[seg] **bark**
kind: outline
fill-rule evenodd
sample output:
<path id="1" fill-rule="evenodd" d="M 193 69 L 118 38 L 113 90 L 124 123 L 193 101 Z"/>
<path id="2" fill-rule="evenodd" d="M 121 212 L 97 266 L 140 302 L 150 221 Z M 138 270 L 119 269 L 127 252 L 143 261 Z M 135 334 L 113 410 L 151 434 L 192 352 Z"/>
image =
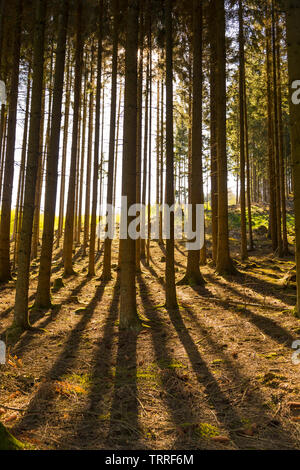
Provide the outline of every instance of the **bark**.
<path id="1" fill-rule="evenodd" d="M 173 130 L 173 32 L 172 9 L 172 0 L 165 0 L 165 17 L 166 39 L 166 203 L 170 208 L 174 203 L 174 153 Z M 174 213 L 170 211 L 170 235 L 166 241 L 166 265 L 165 269 L 166 289 L 166 308 L 171 309 L 177 308 L 177 300 L 175 282 L 174 257 Z"/>
<path id="2" fill-rule="evenodd" d="M 126 35 L 125 70 L 124 114 L 123 155 L 122 195 L 127 196 L 127 208 L 136 203 L 136 165 L 137 143 L 137 64 L 138 34 L 139 0 L 129 0 L 127 10 L 127 30 Z M 135 268 L 136 264 L 135 255 L 135 241 L 128 236 L 126 239 L 122 239 L 120 244 L 121 252 L 120 300 L 120 328 L 133 329 L 139 329 L 140 325 L 140 321 L 137 313 L 136 302 Z M 127 227 L 127 231 L 132 218 L 128 216 Z"/>
<path id="3" fill-rule="evenodd" d="M 234 273 L 235 271 L 230 255 L 229 248 L 228 209 L 227 168 L 226 137 L 226 61 L 225 38 L 225 19 L 224 0 L 214 0 L 216 15 L 216 24 L 215 26 L 216 36 L 216 98 L 217 108 L 216 113 L 217 135 L 218 180 L 218 247 L 216 269 L 219 274 Z"/>
<path id="4" fill-rule="evenodd" d="M 193 41 L 192 45 L 193 53 L 193 67 L 192 90 L 192 143 L 191 164 L 190 183 L 191 193 L 188 201 L 192 204 L 192 223 L 193 231 L 199 230 L 196 226 L 196 205 L 204 203 L 203 192 L 202 146 L 202 31 L 203 23 L 202 0 L 193 0 Z M 186 275 L 180 284 L 200 285 L 204 285 L 204 280 L 200 271 L 200 250 L 188 250 Z"/>
<path id="5" fill-rule="evenodd" d="M 75 203 L 75 192 L 76 170 L 77 156 L 78 134 L 80 100 L 81 90 L 82 68 L 82 56 L 83 52 L 82 31 L 82 0 L 78 0 L 76 36 L 75 59 L 75 72 L 74 95 L 74 106 L 73 121 L 72 138 L 69 184 L 66 216 L 65 223 L 65 228 L 63 249 L 64 265 L 64 275 L 70 275 L 74 274 L 72 258 L 73 248 L 74 217 Z"/>
<path id="6" fill-rule="evenodd" d="M 245 177 L 245 165 L 246 161 L 245 154 L 245 103 L 244 99 L 245 75 L 245 66 L 244 43 L 244 34 L 243 11 L 243 7 L 242 0 L 239 0 L 239 112 L 240 134 L 240 197 L 241 219 L 241 259 L 244 260 L 248 258 L 247 245 L 246 215 Z"/>
<path id="7" fill-rule="evenodd" d="M 29 119 L 30 94 L 31 86 L 31 65 L 29 65 L 28 69 L 27 88 L 26 105 L 24 126 L 22 144 L 22 148 L 20 170 L 18 186 L 17 206 L 16 210 L 15 221 L 15 238 L 14 254 L 13 267 L 15 267 L 17 260 L 17 256 L 21 223 L 22 218 L 24 189 L 25 175 L 26 154 L 27 148 L 28 129 Z"/>
<path id="8" fill-rule="evenodd" d="M 215 96 L 216 80 L 216 39 L 214 27 L 214 18 L 215 12 L 213 8 L 215 1 L 211 1 L 210 8 L 210 17 L 209 21 L 210 31 L 210 141 L 211 163 L 211 201 L 212 223 L 212 259 L 214 264 L 216 264 L 217 255 L 218 233 L 218 178 L 217 157 L 216 122 L 216 100 Z"/>
<path id="9" fill-rule="evenodd" d="M 69 49 L 67 69 L 66 84 L 66 97 L 64 111 L 63 142 L 61 176 L 60 196 L 59 213 L 58 231 L 57 240 L 57 246 L 59 246 L 59 242 L 62 235 L 63 230 L 64 216 L 64 209 L 65 187 L 66 165 L 66 161 L 68 138 L 69 121 L 70 105 L 71 69 L 71 60 L 70 58 L 71 54 Z"/>
<path id="10" fill-rule="evenodd" d="M 92 153 L 92 141 L 93 137 L 94 115 L 94 94 L 93 89 L 94 83 L 94 45 L 92 45 L 91 58 L 91 64 L 90 81 L 91 87 L 89 99 L 89 114 L 88 137 L 88 150 L 87 155 L 86 178 L 86 184 L 85 207 L 84 235 L 84 245 L 83 243 L 84 250 L 84 254 L 86 249 L 89 237 L 90 215 L 91 186 L 91 175 Z"/>
<path id="11" fill-rule="evenodd" d="M 274 134 L 272 108 L 273 108 L 272 99 L 271 69 L 271 27 L 269 21 L 269 9 L 267 9 L 266 22 L 266 60 L 267 82 L 268 113 L 268 160 L 269 164 L 268 169 L 269 175 L 269 190 L 270 208 L 269 229 L 272 242 L 272 248 L 275 253 L 278 245 L 277 238 L 277 226 L 276 211 L 275 182 L 274 155 Z"/>
<path id="12" fill-rule="evenodd" d="M 85 65 L 85 72 L 83 90 L 82 108 L 83 108 L 82 112 L 81 135 L 81 157 L 79 175 L 79 189 L 78 187 L 79 192 L 78 199 L 79 197 L 78 206 L 78 210 L 77 231 L 77 238 L 80 244 L 81 237 L 82 223 L 82 204 L 83 188 L 84 170 L 85 154 L 86 132 L 87 110 L 87 93 L 88 71 Z M 84 65 L 86 62 L 87 52 L 85 55 Z"/>
<path id="13" fill-rule="evenodd" d="M 93 172 L 93 187 L 92 202 L 91 225 L 90 236 L 89 259 L 88 276 L 95 276 L 95 252 L 96 230 L 97 201 L 98 193 L 99 154 L 100 132 L 101 95 L 102 75 L 102 50 L 103 28 L 103 0 L 99 0 L 99 19 L 98 42 L 97 69 L 96 101 L 95 130 L 94 155 Z"/>
<path id="14" fill-rule="evenodd" d="M 143 6 L 141 2 L 140 21 L 140 32 L 139 43 L 140 55 L 138 73 L 138 92 L 137 117 L 137 155 L 136 172 L 137 176 L 136 185 L 136 198 L 137 204 L 141 204 L 141 178 L 142 174 L 141 172 L 142 140 L 142 118 L 143 114 L 142 110 L 143 100 L 143 70 L 144 48 L 144 36 L 144 23 Z M 140 272 L 141 246 L 141 239 L 139 236 L 136 241 L 136 270 Z M 138 212 L 136 216 L 140 216 L 140 212 Z"/>
<path id="15" fill-rule="evenodd" d="M 275 184 L 276 206 L 276 212 L 277 240 L 277 255 L 282 258 L 283 254 L 282 231 L 281 214 L 281 206 L 280 183 L 280 160 L 279 151 L 280 153 L 279 144 L 279 130 L 278 107 L 278 98 L 277 75 L 276 47 L 277 40 L 276 36 L 275 27 L 275 9 L 274 0 L 272 0 L 272 45 L 273 87 L 273 97 L 274 101 L 273 108 L 274 118 L 273 122 L 274 128 L 274 143 L 275 179 Z"/>
<path id="16" fill-rule="evenodd" d="M 106 203 L 111 205 L 113 200 L 113 184 L 115 148 L 116 116 L 117 88 L 118 49 L 119 35 L 119 16 L 118 12 L 119 4 L 119 0 L 114 0 L 113 6 L 114 10 L 113 31 L 113 50 L 112 67 L 111 90 L 110 127 L 109 148 L 108 174 L 107 181 L 107 192 Z M 108 236 L 104 242 L 104 249 L 103 272 L 102 274 L 103 280 L 111 280 L 111 247 L 112 241 Z"/>
<path id="17" fill-rule="evenodd" d="M 24 329 L 29 328 L 28 307 L 29 273 L 30 263 L 30 257 L 34 211 L 35 193 L 39 158 L 40 160 L 40 150 L 39 145 L 42 104 L 43 79 L 44 67 L 44 43 L 46 15 L 46 6 L 44 0 L 36 0 L 33 56 L 33 74 L 32 87 L 31 110 L 26 175 L 23 215 L 18 256 L 18 275 L 16 285 L 16 290 L 14 316 L 14 324 L 17 328 Z"/>
<path id="18" fill-rule="evenodd" d="M 293 167 L 294 189 L 295 230 L 296 232 L 296 245 L 295 249 L 297 272 L 297 301 L 296 314 L 300 318 L 300 133 L 299 129 L 300 115 L 300 104 L 293 104 L 292 97 L 293 90 L 292 86 L 293 82 L 299 79 L 300 47 L 300 31 L 299 27 L 300 21 L 300 5 L 293 0 L 286 0 L 287 24 L 287 40 L 288 62 L 289 82 L 290 98 L 289 102 L 290 110 L 290 119 L 291 141 Z"/>
<path id="19" fill-rule="evenodd" d="M 19 68 L 20 58 L 21 36 L 22 10 L 23 3 L 22 0 L 16 0 L 16 14 L 13 49 L 13 60 L 11 78 L 11 84 L 9 96 L 9 111 L 7 129 L 7 141 L 3 187 L 1 213 L 0 236 L 0 282 L 7 282 L 11 277 L 10 252 L 10 232 L 11 212 L 12 196 L 14 173 L 14 161 L 15 147 L 16 129 L 17 107 L 19 79 Z"/>
<path id="20" fill-rule="evenodd" d="M 66 48 L 66 38 L 68 18 L 68 1 L 61 2 L 61 9 L 59 15 L 58 36 L 56 54 L 53 100 L 53 106 L 51 120 L 51 131 L 47 161 L 45 192 L 44 225 L 43 230 L 38 284 L 35 305 L 40 308 L 46 308 L 51 306 L 51 297 L 50 288 L 51 268 L 54 234 L 55 211 L 58 173 L 59 143 L 60 139 L 61 117 L 64 73 Z"/>

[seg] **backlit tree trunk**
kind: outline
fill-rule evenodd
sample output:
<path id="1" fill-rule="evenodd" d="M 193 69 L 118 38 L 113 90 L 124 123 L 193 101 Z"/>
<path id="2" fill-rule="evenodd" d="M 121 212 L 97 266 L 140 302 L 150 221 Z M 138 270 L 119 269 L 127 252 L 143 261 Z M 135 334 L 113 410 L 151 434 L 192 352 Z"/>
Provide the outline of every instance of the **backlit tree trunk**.
<path id="1" fill-rule="evenodd" d="M 68 16 L 68 1 L 61 2 L 61 10 L 59 15 L 58 38 L 56 53 L 55 75 L 54 80 L 53 106 L 51 120 L 51 131 L 47 161 L 45 196 L 44 225 L 43 229 L 42 242 L 38 283 L 35 305 L 38 307 L 49 307 L 51 303 L 50 284 L 52 256 L 54 236 L 54 228 L 57 186 L 59 149 L 61 119 L 61 115 L 63 88 L 64 68 L 65 64 L 66 39 Z"/>
<path id="2" fill-rule="evenodd" d="M 16 285 L 16 290 L 14 316 L 14 325 L 19 328 L 24 329 L 29 328 L 28 307 L 28 299 L 30 256 L 32 235 L 36 182 L 40 155 L 40 129 L 42 105 L 43 80 L 44 64 L 44 43 L 46 15 L 46 6 L 44 0 L 36 0 L 35 5 L 35 16 L 33 58 L 33 74 L 30 124 L 25 186 L 24 205 L 18 257 L 18 275 Z"/>
<path id="3" fill-rule="evenodd" d="M 127 197 L 127 206 L 125 210 L 128 215 L 127 209 L 132 205 L 136 203 L 136 169 L 137 139 L 137 64 L 138 34 L 139 0 L 129 0 L 127 10 L 126 54 L 125 59 L 125 81 L 124 106 L 123 158 L 122 194 Z M 121 250 L 121 268 L 120 291 L 120 328 L 138 329 L 140 325 L 140 321 L 137 314 L 136 301 L 136 293 L 135 276 L 136 272 L 135 245 L 135 241 L 128 236 L 128 227 L 133 218 L 128 216 L 126 231 L 127 229 L 127 238 L 121 240 L 120 246 Z"/>

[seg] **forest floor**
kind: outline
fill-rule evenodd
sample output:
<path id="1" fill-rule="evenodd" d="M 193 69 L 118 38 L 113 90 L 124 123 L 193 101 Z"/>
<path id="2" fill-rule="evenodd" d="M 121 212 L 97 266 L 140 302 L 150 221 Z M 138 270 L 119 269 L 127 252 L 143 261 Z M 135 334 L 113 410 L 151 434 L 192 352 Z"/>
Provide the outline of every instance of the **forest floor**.
<path id="1" fill-rule="evenodd" d="M 118 328 L 118 309 L 119 293 L 117 263 L 117 241 L 113 245 L 113 280 L 105 284 L 100 280 L 102 252 L 97 259 L 98 277 L 87 278 L 87 260 L 79 246 L 74 257 L 77 275 L 63 280 L 64 286 L 53 295 L 54 308 L 48 311 L 31 311 L 31 321 L 41 332 L 25 332 L 10 352 L 8 364 L 0 367 L 0 419 L 16 437 L 38 449 L 300 449 L 300 416 L 290 404 L 300 399 L 300 366 L 292 363 L 292 342 L 300 338 L 300 322 L 293 315 L 292 309 L 295 304 L 295 291 L 292 287 L 284 288 L 281 280 L 293 265 L 293 255 L 280 261 L 273 256 L 266 236 L 256 236 L 256 251 L 252 252 L 248 262 L 240 263 L 238 255 L 239 247 L 238 234 L 231 232 L 232 252 L 239 271 L 238 275 L 224 278 L 216 275 L 211 264 L 201 268 L 207 284 L 203 287 L 177 286 L 179 305 L 177 312 L 164 309 L 164 248 L 151 241 L 151 266 L 143 265 L 137 280 L 137 297 L 139 314 L 143 319 L 143 328 L 139 334 L 120 332 Z M 0 336 L 12 322 L 15 282 L 13 281 L 1 289 Z M 184 276 L 186 259 L 183 243 L 176 243 L 176 280 Z M 62 276 L 61 249 L 54 254 L 53 278 Z M 30 296 L 33 302 L 39 268 L 37 263 L 31 271 Z"/>

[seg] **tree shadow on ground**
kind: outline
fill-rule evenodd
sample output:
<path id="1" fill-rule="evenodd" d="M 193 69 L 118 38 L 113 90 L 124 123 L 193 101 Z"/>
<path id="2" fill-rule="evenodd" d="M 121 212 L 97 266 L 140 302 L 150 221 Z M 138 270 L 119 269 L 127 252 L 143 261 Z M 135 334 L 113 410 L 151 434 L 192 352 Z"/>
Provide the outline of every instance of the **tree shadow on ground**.
<path id="1" fill-rule="evenodd" d="M 54 422 L 59 422 L 61 418 L 59 414 L 55 415 L 55 393 L 53 387 L 53 381 L 59 380 L 62 376 L 70 371 L 77 359 L 80 345 L 82 341 L 82 335 L 93 316 L 97 305 L 101 300 L 106 285 L 103 282 L 97 289 L 95 294 L 88 306 L 86 306 L 85 312 L 69 335 L 62 352 L 45 375 L 44 381 L 40 385 L 22 418 L 16 426 L 15 431 L 37 429 L 46 423 L 50 415 Z"/>

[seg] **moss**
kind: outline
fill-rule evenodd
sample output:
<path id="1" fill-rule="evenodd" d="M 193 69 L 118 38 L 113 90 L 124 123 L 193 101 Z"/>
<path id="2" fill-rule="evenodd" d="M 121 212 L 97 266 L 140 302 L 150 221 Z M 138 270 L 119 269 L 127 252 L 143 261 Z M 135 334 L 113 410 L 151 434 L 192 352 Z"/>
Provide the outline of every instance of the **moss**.
<path id="1" fill-rule="evenodd" d="M 2 423 L 0 421 L 0 450 L 21 450 L 25 448 L 25 445 L 12 436 Z"/>

